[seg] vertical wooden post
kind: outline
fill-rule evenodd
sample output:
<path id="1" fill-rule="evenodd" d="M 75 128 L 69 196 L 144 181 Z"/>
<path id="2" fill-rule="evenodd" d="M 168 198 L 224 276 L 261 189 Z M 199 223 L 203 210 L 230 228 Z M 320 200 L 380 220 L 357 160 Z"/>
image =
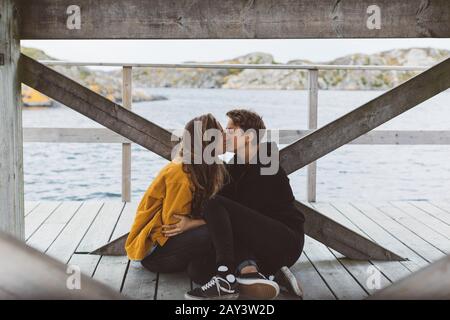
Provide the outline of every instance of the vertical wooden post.
<path id="1" fill-rule="evenodd" d="M 0 230 L 12 235 L 19 239 L 24 240 L 24 198 L 23 175 L 23 146 L 22 129 L 21 88 L 18 73 L 18 63 L 20 55 L 20 48 L 18 15 L 14 0 L 0 0 L 0 55 L 2 55 L 0 67 Z"/>
<path id="2" fill-rule="evenodd" d="M 122 148 L 122 202 L 131 202 L 131 143 L 123 143 Z M 123 77 L 122 100 L 123 106 L 127 109 L 131 110 L 132 104 L 132 66 L 123 66 Z"/>
<path id="3" fill-rule="evenodd" d="M 318 120 L 318 69 L 312 69 L 308 71 L 308 80 L 309 84 L 308 89 L 308 129 L 316 129 Z M 316 202 L 316 177 L 317 169 L 316 162 L 313 162 L 307 166 L 307 202 Z"/>

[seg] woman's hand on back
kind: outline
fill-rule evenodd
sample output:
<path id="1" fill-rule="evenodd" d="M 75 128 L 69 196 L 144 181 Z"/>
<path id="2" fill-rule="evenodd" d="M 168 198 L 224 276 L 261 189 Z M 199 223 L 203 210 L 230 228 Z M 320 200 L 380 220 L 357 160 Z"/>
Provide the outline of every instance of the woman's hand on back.
<path id="1" fill-rule="evenodd" d="M 176 218 L 180 219 L 180 221 L 174 224 L 167 225 L 163 225 L 162 228 L 162 232 L 164 236 L 168 237 L 172 237 L 199 226 L 205 223 L 206 222 L 202 219 L 193 219 L 189 217 L 186 215 L 174 214 L 173 216 Z"/>

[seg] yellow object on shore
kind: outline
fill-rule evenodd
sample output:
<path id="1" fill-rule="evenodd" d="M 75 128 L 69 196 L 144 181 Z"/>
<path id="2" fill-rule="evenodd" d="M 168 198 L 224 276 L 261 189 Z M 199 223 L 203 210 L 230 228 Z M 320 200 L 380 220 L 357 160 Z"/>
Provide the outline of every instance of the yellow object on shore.
<path id="1" fill-rule="evenodd" d="M 169 239 L 162 234 L 162 225 L 177 223 L 179 219 L 172 216 L 175 214 L 182 214 L 186 215 L 191 213 L 192 192 L 189 174 L 183 171 L 181 162 L 172 161 L 163 168 L 144 194 L 137 209 L 136 215 L 125 245 L 125 248 L 129 259 L 134 260 L 142 260 L 149 252 L 153 245 L 157 243 L 162 246 Z"/>
<path id="2" fill-rule="evenodd" d="M 46 96 L 35 90 L 27 86 L 23 86 L 22 89 L 22 101 L 24 106 L 29 107 L 48 107 L 52 106 L 52 100 Z"/>

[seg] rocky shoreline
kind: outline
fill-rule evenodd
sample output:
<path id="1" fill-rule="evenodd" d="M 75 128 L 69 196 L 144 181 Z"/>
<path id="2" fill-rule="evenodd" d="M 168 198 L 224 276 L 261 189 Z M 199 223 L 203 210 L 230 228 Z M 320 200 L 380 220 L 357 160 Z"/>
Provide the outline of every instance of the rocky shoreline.
<path id="1" fill-rule="evenodd" d="M 213 69 L 157 68 L 142 67 L 133 69 L 133 102 L 163 100 L 168 98 L 162 96 L 149 94 L 146 89 L 166 87 L 175 88 L 209 88 L 302 90 L 307 88 L 308 77 L 307 72 L 298 70 L 269 70 Z M 352 54 L 328 62 L 313 62 L 306 60 L 291 60 L 287 64 L 317 64 L 340 65 L 380 65 L 387 66 L 391 65 L 408 66 L 430 66 L 450 56 L 450 51 L 441 49 L 429 48 L 411 48 L 407 49 L 398 49 L 371 54 Z M 379 71 L 371 70 L 320 70 L 319 75 L 319 89 L 344 90 L 388 90 L 413 76 L 418 72 Z M 76 67 L 54 66 L 56 70 L 99 93 L 117 102 L 121 101 L 121 91 L 122 75 L 121 70 L 105 71 L 94 70 L 84 67 Z M 255 52 L 229 60 L 220 61 L 216 63 L 239 64 L 278 64 L 270 53 Z M 36 59 L 53 59 L 40 50 L 29 48 L 23 48 L 24 53 Z"/>

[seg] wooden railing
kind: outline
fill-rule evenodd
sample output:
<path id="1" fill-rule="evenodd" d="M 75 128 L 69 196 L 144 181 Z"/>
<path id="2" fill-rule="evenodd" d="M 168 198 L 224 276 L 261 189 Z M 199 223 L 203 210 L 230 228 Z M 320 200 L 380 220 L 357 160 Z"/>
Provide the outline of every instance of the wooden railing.
<path id="1" fill-rule="evenodd" d="M 390 71 L 423 71 L 428 67 L 416 66 L 388 66 L 366 65 L 305 65 L 227 64 L 196 64 L 192 63 L 180 64 L 107 63 L 52 61 L 39 61 L 47 65 L 80 66 L 99 66 L 122 67 L 123 73 L 123 80 L 122 105 L 129 110 L 132 106 L 132 68 L 137 67 L 172 68 L 198 68 L 221 69 L 273 69 L 300 70 L 308 72 L 308 130 L 276 130 L 278 135 L 280 144 L 290 144 L 317 128 L 318 112 L 318 70 L 367 70 Z M 122 200 L 127 202 L 131 201 L 131 141 L 106 128 L 24 128 L 24 142 L 76 143 L 122 143 Z M 423 131 L 415 130 L 411 131 L 379 130 L 374 130 L 354 140 L 351 144 L 411 145 L 450 145 L 450 131 Z M 311 202 L 316 201 L 316 182 L 317 178 L 316 161 L 307 166 L 307 200 Z"/>

